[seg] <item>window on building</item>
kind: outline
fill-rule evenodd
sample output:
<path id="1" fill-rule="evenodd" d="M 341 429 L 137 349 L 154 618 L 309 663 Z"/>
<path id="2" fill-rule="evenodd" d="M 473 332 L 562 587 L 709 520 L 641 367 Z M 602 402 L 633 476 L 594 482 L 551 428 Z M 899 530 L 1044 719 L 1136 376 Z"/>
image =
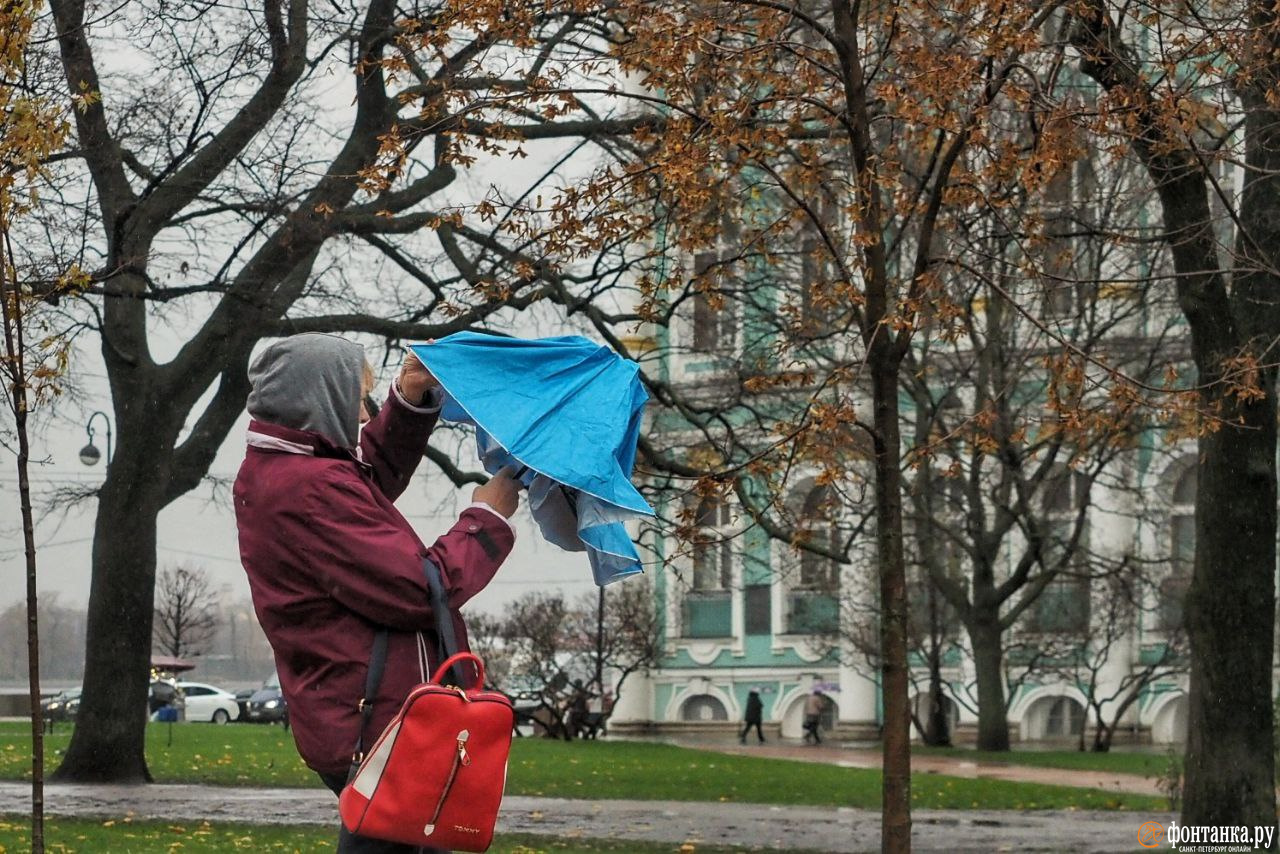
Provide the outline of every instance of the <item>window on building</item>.
<path id="1" fill-rule="evenodd" d="M 961 626 L 957 612 L 938 589 L 925 569 L 917 567 L 908 571 L 908 609 L 910 630 L 913 637 L 924 639 L 936 637 L 944 640 L 958 638 Z M 953 563 L 952 557 L 958 555 L 959 549 L 952 543 L 944 543 L 943 559 L 947 564 L 947 575 L 962 585 L 968 585 L 959 570 L 951 567 L 960 565 L 958 557 Z"/>
<path id="2" fill-rule="evenodd" d="M 828 556 L 801 549 L 798 575 L 792 578 L 787 598 L 786 632 L 796 634 L 832 634 L 838 630 L 840 613 L 839 594 L 840 581 L 839 564 Z M 800 521 L 808 542 L 830 550 L 841 544 L 836 521 L 839 507 L 836 492 L 828 485 L 816 485 L 806 490 L 801 507 Z"/>
<path id="3" fill-rule="evenodd" d="M 1089 585 L 1086 580 L 1074 578 L 1059 578 L 1047 585 L 1035 601 L 1031 627 L 1034 632 L 1060 634 L 1082 634 L 1087 630 L 1090 614 Z"/>
<path id="4" fill-rule="evenodd" d="M 840 283 L 840 273 L 832 255 L 839 247 L 839 220 L 834 202 L 824 196 L 817 200 L 814 215 L 819 222 L 807 221 L 802 225 L 800 237 L 799 291 L 802 296 L 800 321 L 802 334 L 814 338 L 825 338 L 841 326 L 842 313 L 836 289 Z"/>
<path id="5" fill-rule="evenodd" d="M 700 591 L 723 590 L 730 588 L 732 576 L 732 547 L 731 516 L 728 502 L 718 496 L 709 496 L 701 499 L 696 507 L 696 519 L 697 531 L 692 549 L 693 557 L 692 589 Z"/>
<path id="6" fill-rule="evenodd" d="M 1158 604 L 1160 628 L 1167 630 L 1182 628 L 1185 598 L 1194 567 L 1195 547 L 1195 498 L 1198 475 L 1196 465 L 1188 464 L 1174 486 L 1170 519 L 1170 565 L 1168 574 L 1159 585 L 1160 600 Z"/>
<path id="7" fill-rule="evenodd" d="M 1097 283 L 1093 276 L 1092 264 L 1083 255 L 1088 249 L 1087 242 L 1075 236 L 1093 217 L 1091 196 L 1096 193 L 1097 177 L 1089 157 L 1083 157 L 1073 165 L 1061 168 L 1044 188 L 1045 242 L 1035 249 L 1042 272 L 1046 317 L 1069 318 L 1085 312 L 1097 293 Z"/>
<path id="8" fill-rule="evenodd" d="M 810 544 L 830 550 L 838 548 L 841 540 L 834 520 L 838 510 L 838 498 L 834 490 L 828 485 L 818 485 L 809 490 L 803 501 L 801 523 L 806 530 L 805 540 Z M 802 549 L 800 559 L 800 574 L 797 585 L 798 589 L 829 591 L 836 589 L 839 584 L 839 564 L 829 556 Z"/>
<path id="9" fill-rule="evenodd" d="M 692 545 L 692 569 L 683 609 L 683 633 L 684 637 L 725 638 L 732 634 L 732 603 L 731 596 L 733 549 L 730 508 L 727 502 L 718 496 L 709 496 L 696 500 L 694 521 L 696 528 Z"/>
<path id="10" fill-rule="evenodd" d="M 771 589 L 768 584 L 746 586 L 744 590 L 744 605 L 745 631 L 747 635 L 770 635 L 772 630 L 771 619 Z"/>
<path id="11" fill-rule="evenodd" d="M 1041 524 L 1046 538 L 1042 551 L 1042 570 L 1058 574 L 1039 595 L 1032 609 L 1030 629 L 1044 633 L 1082 633 L 1087 629 L 1090 615 L 1089 584 L 1083 575 L 1073 575 L 1081 566 L 1087 542 L 1087 531 L 1082 531 L 1073 546 L 1072 540 L 1080 523 L 1080 515 L 1088 505 L 1090 481 L 1085 475 L 1060 466 L 1043 484 Z"/>
<path id="12" fill-rule="evenodd" d="M 737 304 L 726 291 L 728 262 L 727 253 L 703 252 L 694 256 L 695 293 L 693 299 L 693 349 L 700 352 L 714 353 L 732 350 L 736 346 L 737 328 Z"/>
<path id="13" fill-rule="evenodd" d="M 1065 696 L 1054 699 L 1049 707 L 1046 719 L 1044 736 L 1048 738 L 1078 736 L 1082 733 L 1084 726 L 1085 711 L 1082 705 L 1073 699 Z"/>
<path id="14" fill-rule="evenodd" d="M 1040 523 L 1044 530 L 1043 562 L 1046 569 L 1052 571 L 1062 563 L 1068 549 L 1072 549 L 1072 540 L 1079 522 L 1079 517 L 1088 505 L 1090 484 L 1088 477 L 1065 467 L 1060 467 L 1047 478 L 1042 487 L 1042 511 Z M 1086 531 L 1082 531 L 1074 546 L 1075 554 L 1070 557 L 1078 559 L 1086 547 Z"/>
<path id="15" fill-rule="evenodd" d="M 702 694 L 691 697 L 682 704 L 681 711 L 681 720 L 694 722 L 707 721 L 724 721 L 728 720 L 727 710 L 722 702 L 717 698 L 708 694 Z"/>

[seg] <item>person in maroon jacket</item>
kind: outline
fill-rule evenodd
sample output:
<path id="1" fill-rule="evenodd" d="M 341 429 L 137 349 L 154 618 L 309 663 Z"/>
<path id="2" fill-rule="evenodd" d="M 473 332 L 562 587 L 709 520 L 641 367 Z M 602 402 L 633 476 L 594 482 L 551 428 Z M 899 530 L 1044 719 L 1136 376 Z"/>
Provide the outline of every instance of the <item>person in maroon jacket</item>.
<path id="1" fill-rule="evenodd" d="M 256 613 L 272 647 L 299 754 L 335 793 L 344 786 L 361 724 L 359 708 L 375 632 L 390 630 L 386 666 L 363 743 L 372 745 L 414 685 L 427 678 L 441 661 L 421 558 L 428 555 L 441 570 L 451 609 L 457 609 L 487 585 L 512 549 L 515 534 L 508 520 L 518 506 L 518 483 L 503 472 L 474 490 L 473 500 L 452 528 L 427 548 L 392 503 L 405 489 L 425 451 L 439 408 L 439 385 L 416 357 L 408 356 L 383 408 L 371 419 L 364 402 L 373 380 L 362 346 L 333 335 L 303 334 L 273 342 L 250 367 L 248 449 L 233 490 L 242 563 L 248 576 Z M 395 854 L 419 849 L 353 835 L 340 830 L 339 854 Z M 459 645 L 466 647 L 465 626 L 454 611 Z"/>

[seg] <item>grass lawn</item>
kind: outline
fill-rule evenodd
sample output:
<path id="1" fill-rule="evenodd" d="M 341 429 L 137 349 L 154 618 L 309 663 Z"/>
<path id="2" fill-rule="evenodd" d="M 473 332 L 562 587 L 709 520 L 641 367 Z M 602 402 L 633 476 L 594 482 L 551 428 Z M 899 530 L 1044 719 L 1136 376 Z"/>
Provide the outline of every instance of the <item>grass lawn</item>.
<path id="1" fill-rule="evenodd" d="M 702 801 L 879 808 L 881 775 L 878 771 L 785 760 L 729 755 L 662 744 L 615 741 L 564 742 L 524 737 L 513 744 L 507 787 L 508 794 L 574 798 Z M 256 786 L 319 787 L 318 779 L 300 762 L 289 734 L 273 726 L 184 724 L 174 725 L 172 746 L 168 745 L 168 724 L 151 724 L 147 732 L 148 764 L 158 782 Z M 1160 809 L 1165 805 L 1162 799 L 1087 789 L 921 774 L 913 778 L 913 803 L 919 808 L 1054 809 Z M 29 774 L 28 737 L 22 723 L 0 723 L 0 779 L 23 779 Z M 70 738 L 65 729 L 46 741 L 51 767 Z"/>
<path id="2" fill-rule="evenodd" d="M 336 830 L 321 828 L 298 828 L 231 824 L 142 822 L 57 819 L 46 823 L 46 850 L 51 854 L 99 854 L 104 851 L 119 854 L 218 854 L 227 851 L 331 853 L 335 846 Z M 522 834 L 498 835 L 489 854 L 602 854 L 608 852 L 643 854 L 670 854 L 674 852 L 696 852 L 700 854 L 743 854 L 761 849 L 715 846 L 699 846 L 644 842 L 559 838 Z M 16 854 L 30 850 L 29 818 L 19 816 L 0 816 L 0 854 Z"/>
<path id="3" fill-rule="evenodd" d="M 986 752 L 963 748 L 937 748 L 914 746 L 912 754 L 922 756 L 945 756 L 975 762 L 1134 774 L 1146 777 L 1157 777 L 1163 773 L 1168 763 L 1168 756 L 1162 753 L 1109 752 L 1105 753 L 1084 752 L 1073 750 Z"/>

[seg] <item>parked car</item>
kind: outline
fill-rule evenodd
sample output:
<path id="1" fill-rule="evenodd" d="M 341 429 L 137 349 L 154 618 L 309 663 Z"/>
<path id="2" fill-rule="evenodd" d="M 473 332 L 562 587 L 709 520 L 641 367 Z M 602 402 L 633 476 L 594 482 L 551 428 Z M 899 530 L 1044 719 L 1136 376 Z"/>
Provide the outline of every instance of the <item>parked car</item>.
<path id="1" fill-rule="evenodd" d="M 278 674 L 273 673 L 264 683 L 262 687 L 253 693 L 247 703 L 247 720 L 256 722 L 281 723 L 288 727 L 288 717 L 287 704 L 282 694 L 279 681 Z"/>
<path id="2" fill-rule="evenodd" d="M 239 709 L 234 694 L 218 687 L 201 683 L 181 682 L 177 685 L 185 699 L 186 721 L 209 722 L 225 724 L 238 717 Z"/>
<path id="3" fill-rule="evenodd" d="M 77 712 L 82 690 L 81 688 L 71 688 L 45 699 L 41 703 L 43 718 L 50 723 L 70 721 L 74 720 Z"/>

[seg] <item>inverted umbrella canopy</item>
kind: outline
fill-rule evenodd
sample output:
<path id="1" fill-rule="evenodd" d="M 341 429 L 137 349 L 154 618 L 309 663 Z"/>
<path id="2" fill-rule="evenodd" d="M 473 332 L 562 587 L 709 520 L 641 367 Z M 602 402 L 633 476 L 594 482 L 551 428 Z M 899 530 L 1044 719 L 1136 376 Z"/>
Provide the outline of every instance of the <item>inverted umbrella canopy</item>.
<path id="1" fill-rule="evenodd" d="M 188 660 L 166 655 L 156 654 L 151 655 L 151 666 L 154 670 L 166 672 L 179 673 L 191 670 L 195 668 L 196 664 Z"/>
<path id="2" fill-rule="evenodd" d="M 410 348 L 440 382 L 445 392 L 441 418 L 476 425 L 478 452 L 484 468 L 491 474 L 510 464 L 525 470 L 519 477 L 528 489 L 530 510 L 547 540 L 563 548 L 588 553 L 596 583 L 602 585 L 642 571 L 638 554 L 624 523 L 654 512 L 630 481 L 646 394 L 638 377 L 638 366 L 583 337 L 569 336 L 527 340 L 464 332 Z"/>

